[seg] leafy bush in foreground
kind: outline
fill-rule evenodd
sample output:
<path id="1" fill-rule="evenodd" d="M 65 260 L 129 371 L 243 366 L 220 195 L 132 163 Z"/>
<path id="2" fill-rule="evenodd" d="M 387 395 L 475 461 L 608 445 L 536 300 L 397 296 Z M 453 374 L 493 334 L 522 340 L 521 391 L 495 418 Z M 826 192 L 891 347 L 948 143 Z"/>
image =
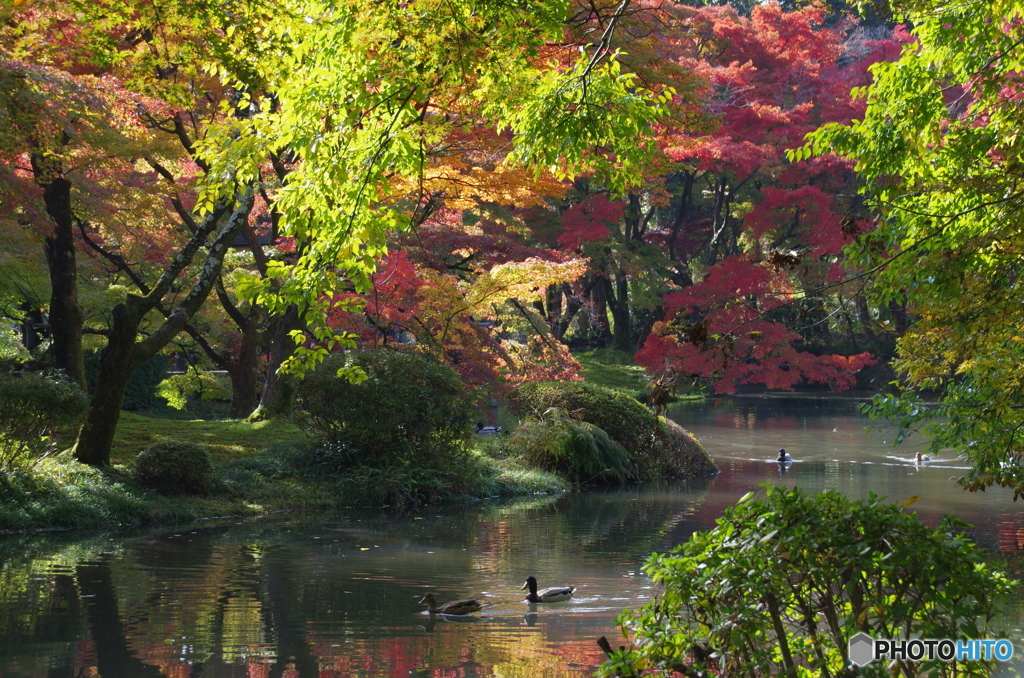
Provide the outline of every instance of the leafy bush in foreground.
<path id="1" fill-rule="evenodd" d="M 903 660 L 894 667 L 881 660 L 855 670 L 846 655 L 850 637 L 862 631 L 876 638 L 978 638 L 992 635 L 993 601 L 1013 587 L 1003 574 L 987 568 L 969 540 L 955 533 L 963 524 L 948 516 L 936 529 L 925 526 L 900 506 L 884 503 L 872 494 L 868 500 L 853 501 L 834 491 L 814 495 L 768 487 L 765 500 L 749 501 L 750 494 L 725 513 L 714 530 L 695 533 L 688 542 L 663 555 L 653 554 L 643 568 L 664 590 L 663 595 L 637 612 L 624 612 L 618 621 L 630 644 L 612 654 L 599 671 L 599 676 L 766 676 L 770 675 L 829 676 L 849 675 L 890 676 L 890 667 L 903 675 L 985 675 L 992 667 L 982 661 L 951 663 Z"/>
<path id="2" fill-rule="evenodd" d="M 208 449 L 196 443 L 168 441 L 156 443 L 139 454 L 133 467 L 133 476 L 144 486 L 164 494 L 206 494 L 214 487 L 213 467 Z"/>
<path id="3" fill-rule="evenodd" d="M 54 433 L 69 432 L 80 423 L 88 408 L 88 398 L 75 383 L 61 374 L 25 373 L 0 374 L 0 470 L 12 470 L 16 465 L 29 461 L 29 465 L 33 465 L 57 449 Z"/>
<path id="4" fill-rule="evenodd" d="M 507 400 L 509 410 L 521 418 L 541 418 L 549 408 L 556 408 L 600 429 L 630 454 L 631 475 L 636 479 L 645 481 L 668 477 L 695 477 L 717 473 L 717 468 L 698 441 L 679 426 L 656 416 L 649 408 L 627 394 L 608 388 L 581 382 L 535 382 L 520 385 L 512 391 Z"/>

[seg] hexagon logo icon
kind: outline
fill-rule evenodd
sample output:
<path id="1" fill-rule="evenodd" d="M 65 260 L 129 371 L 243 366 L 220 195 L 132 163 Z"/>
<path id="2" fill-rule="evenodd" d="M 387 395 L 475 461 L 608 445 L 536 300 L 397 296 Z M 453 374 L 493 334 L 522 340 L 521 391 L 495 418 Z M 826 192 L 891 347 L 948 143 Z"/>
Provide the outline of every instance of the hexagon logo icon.
<path id="1" fill-rule="evenodd" d="M 874 660 L 874 640 L 863 631 L 850 638 L 848 646 L 849 651 L 848 654 L 851 662 L 858 666 L 863 666 Z"/>

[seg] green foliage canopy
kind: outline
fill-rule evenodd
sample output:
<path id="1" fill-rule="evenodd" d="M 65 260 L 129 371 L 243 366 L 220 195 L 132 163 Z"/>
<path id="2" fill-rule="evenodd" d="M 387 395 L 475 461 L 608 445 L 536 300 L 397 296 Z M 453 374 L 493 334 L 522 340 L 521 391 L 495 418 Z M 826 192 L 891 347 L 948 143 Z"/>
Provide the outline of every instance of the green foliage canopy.
<path id="1" fill-rule="evenodd" d="M 896 367 L 906 380 L 900 396 L 876 398 L 872 412 L 893 419 L 901 428 L 898 441 L 920 428 L 930 435 L 933 452 L 950 446 L 968 458 L 973 468 L 960 482 L 971 491 L 995 484 L 1013 487 L 1016 497 L 1024 494 L 1024 410 L 1020 405 L 1024 397 L 1024 288 L 1022 284 L 1024 237 L 1021 221 L 1024 210 L 1024 107 L 1021 102 L 1024 67 L 1024 3 L 1017 1 L 940 4 L 929 0 L 912 0 L 895 8 L 914 28 L 915 41 L 906 45 L 898 62 L 873 65 L 874 83 L 860 93 L 868 98 L 864 120 L 822 127 L 794 157 L 815 153 L 839 153 L 855 160 L 869 202 L 879 213 L 878 228 L 860 236 L 850 252 L 866 271 L 878 272 L 873 291 L 878 302 L 904 298 L 917 320 L 899 341 Z M 940 393 L 938 407 L 925 406 L 920 397 L 922 389 Z"/>
<path id="2" fill-rule="evenodd" d="M 293 0 L 274 4 L 272 21 L 228 27 L 227 32 L 255 31 L 266 37 L 248 52 L 248 81 L 223 68 L 218 75 L 238 90 L 236 122 L 196 143 L 200 154 L 212 166 L 199 208 L 208 210 L 227 194 L 222 178 L 248 167 L 242 174 L 253 175 L 268 151 L 287 159 L 287 180 L 274 196 L 283 234 L 295 237 L 301 256 L 294 267 L 271 263 L 267 279 L 253 279 L 238 292 L 275 310 L 299 301 L 313 322 L 322 314 L 322 290 L 348 287 L 362 293 L 370 288 L 374 263 L 386 250 L 386 233 L 409 225 L 417 206 L 430 197 L 396 189 L 396 185 L 421 184 L 429 150 L 455 131 L 487 126 L 511 137 L 511 162 L 526 163 L 567 178 L 583 171 L 599 173 L 620 188 L 635 174 L 650 150 L 637 141 L 662 110 L 668 94 L 652 95 L 621 69 L 607 44 L 564 46 L 569 5 L 565 0 L 492 1 L 484 2 L 426 0 L 417 3 L 341 2 L 330 0 Z M 325 334 L 319 351 L 300 347 L 299 357 L 321 357 L 337 339 Z M 260 98 L 249 82 L 258 82 L 266 95 Z"/>
<path id="3" fill-rule="evenodd" d="M 724 513 L 712 531 L 695 533 L 688 542 L 665 554 L 653 554 L 643 568 L 664 590 L 661 596 L 637 612 L 626 611 L 618 621 L 631 644 L 611 655 L 598 676 L 676 676 L 685 669 L 688 675 L 764 676 L 771 675 L 814 676 L 849 675 L 848 639 L 862 630 L 875 638 L 976 638 L 990 636 L 996 600 L 1014 588 L 1004 575 L 987 567 L 971 542 L 957 533 L 964 525 L 948 517 L 935 529 L 902 510 L 914 500 L 899 505 L 884 503 L 872 494 L 867 500 L 853 501 L 834 491 L 814 495 L 769 487 L 765 499 L 751 502 L 752 492 Z M 902 661 L 897 672 L 903 675 L 979 675 L 991 668 L 991 662 Z M 855 675 L 890 676 L 888 662 L 876 662 L 860 668 Z"/>

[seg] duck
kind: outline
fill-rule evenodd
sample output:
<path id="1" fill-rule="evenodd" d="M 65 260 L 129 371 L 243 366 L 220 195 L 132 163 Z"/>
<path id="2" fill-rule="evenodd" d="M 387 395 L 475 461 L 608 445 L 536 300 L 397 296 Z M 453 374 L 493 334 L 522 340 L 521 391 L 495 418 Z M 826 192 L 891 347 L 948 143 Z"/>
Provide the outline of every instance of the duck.
<path id="1" fill-rule="evenodd" d="M 918 451 L 915 456 L 915 463 L 919 463 L 923 461 L 928 461 L 931 459 L 930 455 L 924 454 Z"/>
<path id="2" fill-rule="evenodd" d="M 476 599 L 468 599 L 452 601 L 438 606 L 435 598 L 432 593 L 427 593 L 419 602 L 419 604 L 427 604 L 429 613 L 433 614 L 456 615 L 464 615 L 473 613 L 481 610 L 482 606 Z"/>
<path id="3" fill-rule="evenodd" d="M 475 434 L 483 436 L 490 436 L 502 433 L 502 427 L 498 426 L 486 426 L 481 422 L 477 422 Z"/>
<path id="4" fill-rule="evenodd" d="M 569 600 L 577 588 L 570 586 L 550 587 L 537 591 L 537 579 L 533 576 L 529 576 L 520 590 L 530 589 L 526 599 L 529 603 L 549 603 Z"/>
<path id="5" fill-rule="evenodd" d="M 783 463 L 792 461 L 792 456 L 783 449 L 780 449 L 776 462 Z"/>

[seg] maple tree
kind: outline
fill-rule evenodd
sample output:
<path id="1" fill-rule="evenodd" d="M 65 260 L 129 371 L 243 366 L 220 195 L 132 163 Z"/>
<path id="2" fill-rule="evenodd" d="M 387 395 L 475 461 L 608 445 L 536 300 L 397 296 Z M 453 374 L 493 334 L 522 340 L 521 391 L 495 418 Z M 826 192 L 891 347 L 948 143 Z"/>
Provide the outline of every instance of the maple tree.
<path id="1" fill-rule="evenodd" d="M 797 348 L 802 338 L 790 325 L 829 328 L 825 299 L 816 290 L 843 279 L 841 251 L 858 226 L 843 217 L 847 207 L 841 194 L 851 192 L 854 178 L 848 166 L 832 157 L 790 164 L 785 152 L 802 144 L 804 135 L 828 120 L 849 120 L 859 113 L 849 94 L 850 86 L 867 83 L 866 65 L 893 52 L 890 41 L 850 43 L 848 27 L 825 28 L 821 9 L 808 8 L 790 12 L 773 3 L 755 7 L 747 18 L 724 6 L 692 11 L 690 42 L 679 58 L 708 79 L 709 111 L 717 116 L 718 125 L 707 134 L 683 128 L 666 129 L 661 141 L 673 171 L 660 189 L 671 192 L 649 239 L 660 243 L 671 262 L 672 282 L 681 289 L 663 295 L 666 317 L 655 325 L 635 359 L 653 372 L 674 371 L 695 378 L 714 380 L 716 391 L 731 392 L 742 382 L 786 389 L 807 381 L 850 387 L 853 373 L 874 361 L 870 356 L 817 355 Z M 837 300 L 838 310 L 848 302 Z"/>
<path id="2" fill-rule="evenodd" d="M 901 428 L 897 441 L 923 428 L 934 452 L 951 447 L 968 459 L 973 467 L 960 482 L 971 491 L 997 484 L 1014 488 L 1014 498 L 1024 495 L 1022 389 L 1020 250 L 1023 244 L 1019 224 L 1022 207 L 1020 143 L 1024 6 L 1020 2 L 941 5 L 929 2 L 895 2 L 895 12 L 913 26 L 914 41 L 905 46 L 897 62 L 875 64 L 872 84 L 858 92 L 866 98 L 866 112 L 859 121 L 826 126 L 795 154 L 840 153 L 853 160 L 865 181 L 864 200 L 878 218 L 878 228 L 859 236 L 850 253 L 865 271 L 875 274 L 871 292 L 878 303 L 905 302 L 913 320 L 899 342 L 895 365 L 902 377 L 902 393 L 876 399 L 874 414 L 892 419 Z M 929 407 L 921 391 L 938 393 L 938 406 Z"/>
<path id="3" fill-rule="evenodd" d="M 76 457 L 90 463 L 105 464 L 127 381 L 136 367 L 168 344 L 198 311 L 217 278 L 227 246 L 251 211 L 254 190 L 243 188 L 202 215 L 186 208 L 171 169 L 202 170 L 205 164 L 195 156 L 184 118 L 169 101 L 181 101 L 199 73 L 175 67 L 175 59 L 193 55 L 195 43 L 183 38 L 203 29 L 203 7 L 186 7 L 188 17 L 150 7 L 142 13 L 114 2 L 107 6 L 34 3 L 7 24 L 4 36 L 5 56 L 19 59 L 5 61 L 7 112 L 15 123 L 9 131 L 11 154 L 29 159 L 31 169 L 14 170 L 31 177 L 42 190 L 47 219 L 39 220 L 38 197 L 24 191 L 16 212 L 25 224 L 43 231 L 46 242 L 59 241 L 59 256 L 48 256 L 54 301 L 49 308 L 56 364 L 81 362 L 83 321 L 76 292 L 63 283 L 80 275 L 75 255 L 76 237 L 115 273 L 139 292 L 126 294 L 109 312 L 107 328 L 95 330 L 106 338 L 88 416 L 77 440 Z M 153 210 L 156 218 L 138 220 L 127 227 L 122 215 L 131 209 Z M 154 57 L 161 65 L 154 80 L 133 69 L 152 67 Z M 163 176 L 173 185 L 167 193 L 157 187 Z M 153 34 L 162 21 L 176 30 Z M 193 268 L 192 261 L 204 249 L 203 265 Z M 79 340 L 61 343 L 57 340 L 64 334 Z M 166 132 L 160 121 L 174 121 Z M 229 174 L 246 182 L 243 172 Z M 150 96 L 160 90 L 163 100 Z"/>
<path id="4" fill-rule="evenodd" d="M 138 288 L 113 309 L 89 416 L 75 448 L 80 461 L 105 464 L 126 381 L 133 368 L 184 330 L 217 283 L 226 252 L 236 230 L 245 231 L 257 191 L 270 208 L 281 232 L 296 239 L 294 261 L 268 260 L 265 269 L 235 284 L 238 300 L 296 320 L 301 327 L 277 327 L 275 345 L 293 344 L 297 359 L 313 360 L 344 339 L 323 322 L 326 308 L 341 301 L 326 290 L 368 291 L 375 260 L 385 252 L 385 233 L 411 223 L 412 216 L 394 192 L 401 181 L 421 177 L 428 149 L 458 124 L 443 111 L 458 101 L 464 110 L 459 120 L 480 119 L 493 128 L 512 128 L 514 162 L 549 166 L 562 177 L 585 167 L 615 181 L 641 162 L 646 153 L 632 139 L 659 112 L 661 103 L 620 70 L 606 40 L 595 46 L 565 43 L 565 5 L 553 1 L 474 7 L 462 3 L 422 2 L 414 8 L 367 3 L 293 2 L 275 4 L 272 11 L 259 2 L 175 3 L 160 7 L 109 2 L 36 3 L 12 15 L 4 41 L 10 57 L 46 63 L 80 84 L 92 86 L 99 78 L 113 79 L 136 114 L 127 126 L 148 131 L 147 141 L 168 133 L 197 169 L 185 187 L 160 158 L 148 164 L 167 183 L 165 196 L 186 237 L 169 250 L 165 269 L 151 281 L 133 271 L 124 256 L 99 237 L 89 245 Z M 518 285 L 512 267 L 504 278 L 483 270 L 481 300 Z M 164 315 L 142 339 L 137 333 L 152 311 Z M 65 256 L 57 273 L 74 278 L 76 262 Z M 301 339 L 304 322 L 316 344 L 294 343 L 288 335 Z M 540 58 L 544 52 L 576 55 L 557 62 Z M 174 299 L 185 277 L 191 280 L 191 292 Z M 619 16 L 607 15 L 607 38 Z M 155 160 L 138 151 L 125 159 Z M 205 252 L 203 264 L 191 266 L 199 251 Z M 79 317 L 66 324 L 81 328 Z"/>
<path id="5" fill-rule="evenodd" d="M 388 241 L 390 252 L 381 260 L 359 310 L 339 309 L 329 323 L 358 337 L 359 346 L 386 345 L 397 350 L 425 352 L 454 367 L 469 386 L 483 387 L 493 395 L 519 381 L 530 379 L 579 379 L 579 367 L 562 343 L 552 337 L 545 319 L 536 310 L 547 289 L 577 278 L 586 269 L 583 261 L 535 242 L 531 232 L 516 212 L 524 208 L 546 206 L 545 198 L 565 193 L 564 186 L 545 175 L 535 176 L 518 168 L 501 164 L 507 152 L 507 140 L 482 127 L 455 131 L 430 151 L 422 178 L 394 188 L 407 190 L 410 203 L 417 205 L 412 231 L 394 234 Z M 416 203 L 421 194 L 430 197 Z"/>

